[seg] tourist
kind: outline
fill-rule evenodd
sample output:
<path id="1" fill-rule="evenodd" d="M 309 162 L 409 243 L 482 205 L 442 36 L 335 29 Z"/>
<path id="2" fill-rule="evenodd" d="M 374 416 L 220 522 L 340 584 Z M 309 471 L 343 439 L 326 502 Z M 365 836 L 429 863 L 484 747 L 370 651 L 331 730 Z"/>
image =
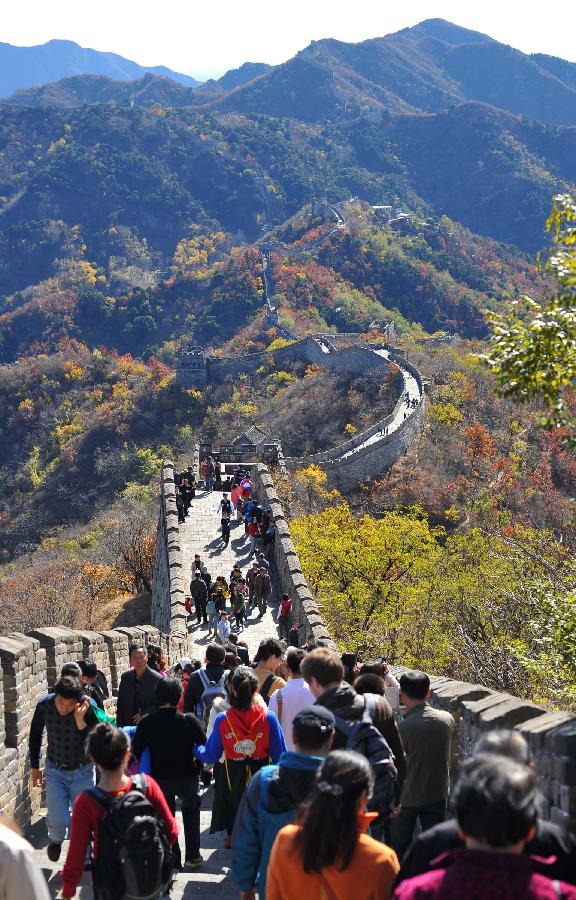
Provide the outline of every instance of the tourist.
<path id="1" fill-rule="evenodd" d="M 374 725 L 386 742 L 394 758 L 397 774 L 397 783 L 395 787 L 394 805 L 397 808 L 406 772 L 406 758 L 395 715 L 384 697 L 357 694 L 353 687 L 344 681 L 344 667 L 341 660 L 335 652 L 326 647 L 319 647 L 307 654 L 302 661 L 300 668 L 303 676 L 316 700 L 319 704 L 331 710 L 337 718 L 337 727 L 334 746 L 337 750 L 346 746 L 347 736 L 339 726 L 339 718 L 347 727 L 359 721 L 368 713 Z M 371 832 L 379 837 L 388 832 L 390 809 L 381 809 L 379 818 L 372 825 Z"/>
<path id="2" fill-rule="evenodd" d="M 551 877 L 576 885 L 576 838 L 554 823 L 538 817 L 535 836 L 525 844 L 523 852 L 527 855 L 550 861 L 544 873 Z M 464 848 L 465 844 L 456 819 L 450 819 L 427 830 L 417 837 L 404 857 L 396 883 L 428 871 L 433 860 L 445 853 Z M 473 755 L 492 754 L 509 758 L 520 764 L 533 766 L 526 740 L 518 731 L 502 729 L 488 732 L 479 739 L 474 748 Z"/>
<path id="3" fill-rule="evenodd" d="M 354 689 L 357 694 L 372 694 L 384 697 L 386 690 L 384 680 L 379 676 L 373 673 L 364 673 L 356 677 L 353 684 Z"/>
<path id="4" fill-rule="evenodd" d="M 203 723 L 193 714 L 181 714 L 177 710 L 181 697 L 181 686 L 178 680 L 169 677 L 158 682 L 156 686 L 156 697 L 159 710 L 143 717 L 138 726 L 132 742 L 132 752 L 139 760 L 145 747 L 149 750 L 151 761 L 151 775 L 160 786 L 172 814 L 176 814 L 176 797 L 180 799 L 185 840 L 184 869 L 194 870 L 203 862 L 200 852 L 200 815 L 199 776 L 200 766 L 194 755 L 195 744 L 205 744 L 206 734 Z M 176 864 L 181 866 L 181 848 L 177 842 L 173 848 Z"/>
<path id="5" fill-rule="evenodd" d="M 183 708 L 184 713 L 194 712 L 199 718 L 203 718 L 202 696 L 206 688 L 205 681 L 217 684 L 221 679 L 226 670 L 225 665 L 225 649 L 221 644 L 209 643 L 206 648 L 205 665 L 191 675 L 184 699 Z M 201 675 L 202 670 L 204 674 L 204 681 Z"/>
<path id="6" fill-rule="evenodd" d="M 481 754 L 464 761 L 452 798 L 457 821 L 465 846 L 436 860 L 433 868 L 422 874 L 404 881 L 396 887 L 393 900 L 463 900 L 490 900 L 496 896 L 500 900 L 541 900 L 557 898 L 576 900 L 576 888 L 563 882 L 554 881 L 539 873 L 546 869 L 546 860 L 533 860 L 523 852 L 526 842 L 532 840 L 536 832 L 539 799 L 533 770 L 510 759 L 492 754 Z"/>
<path id="7" fill-rule="evenodd" d="M 312 795 L 304 804 L 298 823 L 285 826 L 279 833 L 272 849 L 267 877 L 266 900 L 322 900 L 326 898 L 372 900 L 389 897 L 394 877 L 398 869 L 398 861 L 393 850 L 366 834 L 373 816 L 366 813 L 366 805 L 373 786 L 373 774 L 369 763 L 362 755 L 349 751 L 332 751 L 322 763 Z"/>
<path id="8" fill-rule="evenodd" d="M 287 593 L 282 593 L 278 615 L 278 631 L 279 637 L 288 639 L 289 635 L 289 627 L 290 615 L 292 607 L 292 601 Z"/>
<path id="9" fill-rule="evenodd" d="M 50 900 L 50 895 L 44 874 L 36 858 L 34 848 L 21 835 L 16 825 L 6 818 L 1 818 L 0 823 L 0 900 Z"/>
<path id="10" fill-rule="evenodd" d="M 218 505 L 217 510 L 219 512 L 221 525 L 222 539 L 226 547 L 228 545 L 230 537 L 230 522 L 232 514 L 232 504 L 226 493 L 224 493 L 221 500 Z"/>
<path id="11" fill-rule="evenodd" d="M 248 603 L 248 608 L 252 609 L 254 602 L 254 588 L 255 580 L 260 568 L 258 562 L 254 561 L 251 566 L 246 575 L 246 582 L 249 590 Z"/>
<path id="12" fill-rule="evenodd" d="M 239 641 L 237 634 L 231 633 L 229 637 L 229 641 L 234 647 L 242 665 L 250 666 L 250 661 L 248 647 L 247 643 L 244 641 Z"/>
<path id="13" fill-rule="evenodd" d="M 300 671 L 301 664 L 306 654 L 304 650 L 290 647 L 286 655 L 286 665 L 290 676 L 285 686 L 273 692 L 270 697 L 269 707 L 277 716 L 284 733 L 287 747 L 290 751 L 295 749 L 292 739 L 292 723 L 296 715 L 302 708 L 314 703 L 314 698 Z"/>
<path id="14" fill-rule="evenodd" d="M 227 644 L 231 631 L 231 626 L 229 621 L 227 611 L 220 612 L 220 618 L 217 626 L 218 638 L 223 645 Z"/>
<path id="15" fill-rule="evenodd" d="M 219 610 L 217 608 L 217 594 L 212 591 L 209 594 L 209 598 L 207 602 L 206 608 L 208 623 L 210 631 L 209 638 L 211 640 L 217 638 L 217 627 L 219 619 L 219 615 L 223 608 Z"/>
<path id="16" fill-rule="evenodd" d="M 149 801 L 150 806 L 146 805 L 162 824 L 167 843 L 171 846 L 175 844 L 178 834 L 178 826 L 158 785 L 149 775 L 140 775 L 135 778 L 124 773 L 132 752 L 128 738 L 121 730 L 106 723 L 100 723 L 92 732 L 87 743 L 88 754 L 97 767 L 99 775 L 98 787 L 82 792 L 75 801 L 72 819 L 71 838 L 65 865 L 62 871 L 62 898 L 72 898 L 81 879 L 88 847 L 92 844 L 92 877 L 95 897 L 123 896 L 123 868 L 119 858 L 100 851 L 103 842 L 99 827 L 108 809 L 122 805 L 136 795 Z M 132 864 L 137 880 L 146 876 L 142 869 L 142 858 L 135 858 Z M 170 881 L 172 864 L 167 850 L 165 862 L 166 884 Z M 109 854 L 111 850 L 110 838 L 105 842 Z M 110 884 L 119 893 L 109 894 Z M 126 805 L 125 819 L 131 816 Z"/>
<path id="17" fill-rule="evenodd" d="M 288 642 L 290 646 L 298 648 L 299 646 L 299 632 L 302 625 L 298 622 L 293 622 L 291 625 L 288 636 Z"/>
<path id="18" fill-rule="evenodd" d="M 47 813 L 46 818 L 49 842 L 47 852 L 49 860 L 56 863 L 60 856 L 62 843 L 66 837 L 70 822 L 70 811 L 77 796 L 84 790 L 94 784 L 94 770 L 86 755 L 85 747 L 87 730 L 98 722 L 79 679 L 68 674 L 58 679 L 53 692 L 44 697 L 37 703 L 31 724 L 29 739 L 30 774 L 32 787 L 45 788 Z M 47 736 L 46 755 L 44 772 L 39 768 L 44 728 Z"/>
<path id="19" fill-rule="evenodd" d="M 208 592 L 210 592 L 212 582 L 212 578 L 210 573 L 209 573 L 206 565 L 203 565 L 201 571 L 201 576 L 205 583 L 207 588 Z"/>
<path id="20" fill-rule="evenodd" d="M 194 603 L 197 625 L 208 623 L 207 611 L 208 591 L 206 584 L 201 575 L 201 570 L 196 570 L 193 578 L 190 584 L 190 596 Z"/>
<path id="21" fill-rule="evenodd" d="M 260 531 L 258 523 L 254 518 L 250 518 L 247 525 L 247 533 L 249 537 L 249 541 L 250 545 L 249 554 L 253 556 L 256 552 L 256 546 Z"/>
<path id="22" fill-rule="evenodd" d="M 191 568 L 191 574 L 193 578 L 197 571 L 201 573 L 204 567 L 204 563 L 199 553 L 195 553 L 193 562 Z"/>
<path id="23" fill-rule="evenodd" d="M 272 594 L 272 584 L 270 576 L 264 567 L 260 567 L 258 573 L 255 578 L 254 585 L 254 598 L 259 610 L 260 615 L 264 615 L 266 611 L 268 603 L 270 602 Z"/>
<path id="24" fill-rule="evenodd" d="M 255 702 L 254 697 L 258 689 L 258 680 L 254 672 L 240 665 L 227 680 L 226 685 L 230 708 L 216 717 L 214 728 L 206 745 L 197 747 L 196 754 L 203 764 L 215 764 L 224 752 L 223 774 L 216 781 L 212 817 L 211 832 L 226 830 L 225 848 L 229 848 L 235 815 L 244 790 L 252 775 L 270 760 L 276 764 L 286 748 L 282 732 L 275 714 L 265 710 Z"/>
<path id="25" fill-rule="evenodd" d="M 246 615 L 246 588 L 245 581 L 243 578 L 241 583 L 235 587 L 232 603 L 233 611 L 235 617 L 237 630 L 243 629 Z"/>
<path id="26" fill-rule="evenodd" d="M 271 569 L 270 562 L 266 558 L 265 554 L 261 551 L 258 555 L 258 564 L 260 568 L 265 570 L 271 576 Z"/>
<path id="27" fill-rule="evenodd" d="M 148 656 L 148 666 L 163 677 L 165 677 L 169 666 L 169 664 L 164 652 L 160 646 L 152 644 L 148 644 L 147 648 Z"/>
<path id="28" fill-rule="evenodd" d="M 233 854 L 231 877 L 240 889 L 242 898 L 258 890 L 259 900 L 266 900 L 266 877 L 271 849 L 278 832 L 284 825 L 294 821 L 297 809 L 311 792 L 316 780 L 316 772 L 331 748 L 335 726 L 333 713 L 319 706 L 307 706 L 300 709 L 294 719 L 289 732 L 283 729 L 286 739 L 290 738 L 291 750 L 282 754 L 277 766 L 265 766 L 254 775 L 243 796 L 236 817 L 232 839 Z"/>
<path id="29" fill-rule="evenodd" d="M 83 688 L 83 693 L 102 710 L 104 710 L 104 703 L 105 697 L 98 683 L 98 671 L 96 663 L 90 659 L 81 659 L 78 663 L 81 673 L 81 681 Z"/>
<path id="30" fill-rule="evenodd" d="M 149 667 L 147 651 L 142 645 L 134 644 L 129 647 L 129 658 L 131 669 L 123 673 L 121 677 L 118 691 L 116 720 L 119 727 L 124 726 L 137 725 L 142 715 L 154 711 L 157 707 L 155 696 L 155 688 L 157 680 L 161 678 L 160 674 Z"/>
<path id="31" fill-rule="evenodd" d="M 434 709 L 428 702 L 431 693 L 429 677 L 421 671 L 411 670 L 402 674 L 400 680 L 401 700 L 407 711 L 399 726 L 406 754 L 407 772 L 401 795 L 401 809 L 391 824 L 391 837 L 392 845 L 401 861 L 412 840 L 417 821 L 423 831 L 445 820 L 449 793 L 449 778 L 452 737 L 455 725 L 452 715 L 446 711 Z"/>
<path id="32" fill-rule="evenodd" d="M 256 667 L 254 671 L 258 679 L 258 691 L 268 705 L 271 696 L 278 689 L 285 687 L 286 681 L 277 674 L 283 658 L 284 650 L 282 644 L 274 638 L 269 638 L 260 643 L 255 659 Z"/>

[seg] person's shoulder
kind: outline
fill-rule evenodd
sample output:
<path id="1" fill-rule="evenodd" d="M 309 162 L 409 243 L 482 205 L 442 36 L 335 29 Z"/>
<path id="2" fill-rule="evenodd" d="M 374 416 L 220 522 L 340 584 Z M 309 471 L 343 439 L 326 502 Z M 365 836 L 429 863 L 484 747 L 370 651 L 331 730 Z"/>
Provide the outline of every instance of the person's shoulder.
<path id="1" fill-rule="evenodd" d="M 33 848 L 27 840 L 11 828 L 5 824 L 0 822 L 0 845 L 5 848 L 6 848 L 12 853 L 33 852 Z"/>
<path id="2" fill-rule="evenodd" d="M 273 690 L 278 690 L 285 687 L 288 683 L 280 676 L 275 676 L 272 686 Z"/>
<path id="3" fill-rule="evenodd" d="M 45 706 L 53 704 L 56 696 L 54 692 L 51 692 L 40 699 L 37 703 L 37 707 L 41 707 L 44 708 Z"/>
<path id="4" fill-rule="evenodd" d="M 295 823 L 289 823 L 281 828 L 278 833 L 277 838 L 279 846 L 291 844 L 294 840 L 300 829 L 299 825 Z"/>
<path id="5" fill-rule="evenodd" d="M 395 851 L 390 847 L 366 833 L 359 834 L 359 847 L 362 855 L 374 860 L 378 861 L 379 864 L 390 863 L 398 867 L 398 861 Z"/>
<path id="6" fill-rule="evenodd" d="M 395 886 L 394 895 L 395 900 L 427 900 L 427 898 L 435 898 L 441 896 L 439 892 L 446 873 L 444 869 L 434 869 L 405 880 Z"/>
<path id="7" fill-rule="evenodd" d="M 447 724 L 451 727 L 453 727 L 455 723 L 454 718 L 451 713 L 445 710 L 438 709 L 428 704 L 425 709 L 426 716 L 429 717 L 434 718 Z"/>

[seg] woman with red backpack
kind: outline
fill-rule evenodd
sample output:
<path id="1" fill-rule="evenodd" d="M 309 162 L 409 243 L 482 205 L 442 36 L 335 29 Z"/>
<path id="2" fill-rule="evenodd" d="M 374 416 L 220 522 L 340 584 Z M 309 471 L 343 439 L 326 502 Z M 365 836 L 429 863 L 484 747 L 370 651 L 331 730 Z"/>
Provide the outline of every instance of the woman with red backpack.
<path id="1" fill-rule="evenodd" d="M 244 666 L 238 666 L 225 684 L 230 707 L 216 717 L 213 730 L 205 746 L 198 746 L 195 753 L 202 764 L 215 764 L 224 753 L 224 764 L 219 769 L 219 777 L 216 777 L 211 827 L 211 832 L 226 830 L 225 848 L 230 848 L 230 838 L 238 806 L 245 789 L 253 774 L 269 762 L 276 763 L 286 748 L 283 734 L 276 715 L 257 704 L 254 699 L 258 688 L 258 679 L 252 670 Z"/>

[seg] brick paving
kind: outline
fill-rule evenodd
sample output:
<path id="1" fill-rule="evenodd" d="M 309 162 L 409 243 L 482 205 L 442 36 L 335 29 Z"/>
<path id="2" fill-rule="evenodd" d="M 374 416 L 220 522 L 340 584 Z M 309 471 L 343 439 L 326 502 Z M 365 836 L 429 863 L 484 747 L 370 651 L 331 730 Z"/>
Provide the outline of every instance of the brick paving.
<path id="1" fill-rule="evenodd" d="M 217 505 L 222 495 L 218 493 L 198 492 L 185 523 L 180 526 L 182 542 L 185 579 L 189 577 L 194 553 L 199 552 L 213 578 L 221 574 L 228 580 L 231 569 L 236 564 L 245 572 L 252 562 L 243 524 L 232 524 L 230 544 L 225 549 L 220 538 Z M 201 852 L 205 862 L 198 871 L 190 874 L 178 873 L 170 897 L 174 900 L 187 900 L 191 898 L 238 897 L 240 893 L 228 876 L 232 852 L 224 850 L 224 833 L 210 835 L 212 788 L 203 789 L 201 816 Z M 60 864 L 50 863 L 45 853 L 47 841 L 45 822 L 42 817 L 32 828 L 31 841 L 35 847 L 53 898 L 60 886 L 58 874 L 67 852 L 68 842 L 64 842 Z M 263 638 L 278 635 L 275 622 L 277 607 L 274 603 L 261 618 L 254 610 L 250 615 L 248 626 L 239 634 L 247 642 L 252 656 Z M 196 655 L 203 660 L 209 629 L 190 624 L 189 629 L 195 640 Z M 90 876 L 86 874 L 76 896 L 84 900 L 92 900 Z M 183 834 L 181 817 L 179 812 L 177 816 Z"/>

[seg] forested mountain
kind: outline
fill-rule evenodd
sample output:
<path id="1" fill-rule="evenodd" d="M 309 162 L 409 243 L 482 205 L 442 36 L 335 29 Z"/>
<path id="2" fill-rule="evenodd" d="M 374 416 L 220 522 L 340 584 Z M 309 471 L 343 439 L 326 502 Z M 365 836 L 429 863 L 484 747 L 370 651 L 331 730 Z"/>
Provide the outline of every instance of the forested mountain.
<path id="1" fill-rule="evenodd" d="M 176 72 L 163 66 L 145 67 L 114 53 L 104 52 L 82 47 L 72 41 L 64 40 L 50 40 L 46 44 L 26 47 L 16 46 L 6 43 L 0 43 L 0 97 L 6 96 L 17 90 L 49 83 L 69 76 L 89 74 L 94 75 L 103 75 L 116 80 L 127 81 L 140 78 L 147 72 L 171 78 L 184 85 L 193 86 L 200 83 L 193 77 Z"/>

